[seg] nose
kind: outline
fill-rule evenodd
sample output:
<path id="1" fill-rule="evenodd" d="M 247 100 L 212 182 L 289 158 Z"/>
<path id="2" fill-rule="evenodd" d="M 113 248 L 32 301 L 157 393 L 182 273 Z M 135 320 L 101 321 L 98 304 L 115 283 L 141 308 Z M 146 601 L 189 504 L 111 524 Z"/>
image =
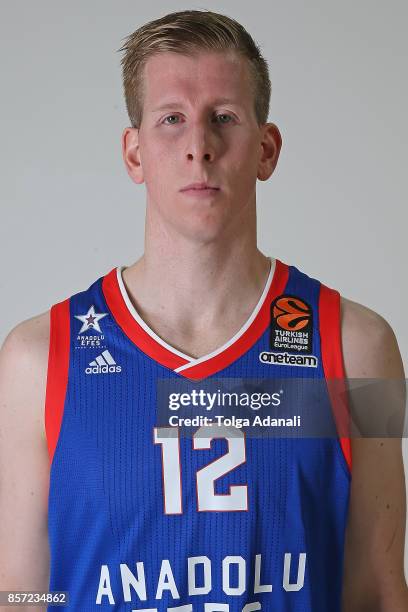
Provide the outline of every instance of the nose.
<path id="1" fill-rule="evenodd" d="M 195 125 L 191 130 L 187 145 L 187 157 L 189 160 L 202 161 L 211 161 L 214 159 L 215 153 L 214 145 L 212 135 L 209 133 L 211 128 L 200 125 Z"/>

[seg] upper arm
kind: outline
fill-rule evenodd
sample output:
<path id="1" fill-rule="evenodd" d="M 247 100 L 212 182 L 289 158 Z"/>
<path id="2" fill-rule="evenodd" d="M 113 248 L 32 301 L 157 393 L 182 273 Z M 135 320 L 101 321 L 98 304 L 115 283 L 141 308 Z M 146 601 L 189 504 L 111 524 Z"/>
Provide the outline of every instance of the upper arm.
<path id="1" fill-rule="evenodd" d="M 401 611 L 407 609 L 408 593 L 404 576 L 404 546 L 406 514 L 405 485 L 401 438 L 385 437 L 385 431 L 382 437 L 355 437 L 351 439 L 353 462 L 349 513 L 346 533 L 344 575 L 344 609 L 351 612 L 359 609 L 359 603 L 372 605 L 370 609 Z M 354 302 L 342 300 L 342 338 L 345 372 L 348 379 L 370 378 L 369 385 L 375 381 L 381 391 L 381 401 L 377 403 L 384 412 L 404 414 L 405 402 L 405 386 L 403 366 L 395 334 L 390 326 L 380 315 Z M 369 418 L 375 409 L 370 401 L 368 406 L 358 406 Z M 393 383 L 381 385 L 379 381 L 392 379 Z"/>
<path id="2" fill-rule="evenodd" d="M 49 472 L 49 464 L 44 425 L 44 411 L 49 339 L 49 314 L 45 313 L 20 324 L 9 333 L 0 351 L 0 564 L 0 590 L 48 590 L 49 556 L 47 524 L 47 515 Z"/>

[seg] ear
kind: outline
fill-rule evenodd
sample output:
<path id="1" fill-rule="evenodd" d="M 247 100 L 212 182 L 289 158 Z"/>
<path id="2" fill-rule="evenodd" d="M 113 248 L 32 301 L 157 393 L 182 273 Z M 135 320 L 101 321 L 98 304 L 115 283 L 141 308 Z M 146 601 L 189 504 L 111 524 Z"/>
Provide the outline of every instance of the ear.
<path id="1" fill-rule="evenodd" d="M 128 173 L 130 177 L 135 183 L 139 184 L 144 182 L 143 172 L 140 154 L 139 137 L 139 129 L 128 127 L 124 129 L 122 136 L 122 155 Z"/>
<path id="2" fill-rule="evenodd" d="M 262 152 L 259 161 L 257 178 L 262 181 L 266 181 L 272 174 L 277 164 L 282 144 L 282 138 L 278 127 L 272 123 L 268 123 L 262 126 L 261 143 Z"/>

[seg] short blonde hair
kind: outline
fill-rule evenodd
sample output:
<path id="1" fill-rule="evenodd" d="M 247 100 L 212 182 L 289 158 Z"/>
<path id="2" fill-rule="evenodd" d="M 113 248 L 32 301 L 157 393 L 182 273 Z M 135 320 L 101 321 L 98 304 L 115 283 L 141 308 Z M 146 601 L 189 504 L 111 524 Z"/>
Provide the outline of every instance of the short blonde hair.
<path id="1" fill-rule="evenodd" d="M 174 12 L 147 23 L 125 38 L 125 42 L 118 51 L 125 52 L 121 60 L 124 93 L 127 110 L 132 127 L 139 128 L 142 120 L 143 102 L 143 69 L 149 57 L 158 53 L 170 51 L 186 55 L 191 55 L 202 50 L 223 52 L 234 51 L 248 60 L 253 89 L 255 115 L 259 126 L 264 124 L 268 121 L 271 87 L 267 62 L 261 54 L 259 47 L 242 25 L 230 17 L 207 10 L 185 10 L 187 11 Z"/>

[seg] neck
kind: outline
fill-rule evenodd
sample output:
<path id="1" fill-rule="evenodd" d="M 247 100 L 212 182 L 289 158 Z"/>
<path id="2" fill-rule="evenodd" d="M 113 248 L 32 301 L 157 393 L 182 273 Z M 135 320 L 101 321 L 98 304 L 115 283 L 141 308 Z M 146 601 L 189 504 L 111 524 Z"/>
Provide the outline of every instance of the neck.
<path id="1" fill-rule="evenodd" d="M 136 302 L 150 303 L 174 313 L 176 317 L 182 319 L 192 313 L 195 319 L 211 317 L 216 318 L 221 313 L 229 310 L 228 303 L 238 303 L 248 301 L 248 294 L 261 294 L 270 268 L 269 259 L 256 248 L 255 249 L 241 248 L 230 248 L 226 253 L 223 248 L 187 255 L 181 254 L 167 256 L 159 252 L 147 252 L 135 263 L 124 271 L 123 277 L 130 292 L 135 298 Z"/>

